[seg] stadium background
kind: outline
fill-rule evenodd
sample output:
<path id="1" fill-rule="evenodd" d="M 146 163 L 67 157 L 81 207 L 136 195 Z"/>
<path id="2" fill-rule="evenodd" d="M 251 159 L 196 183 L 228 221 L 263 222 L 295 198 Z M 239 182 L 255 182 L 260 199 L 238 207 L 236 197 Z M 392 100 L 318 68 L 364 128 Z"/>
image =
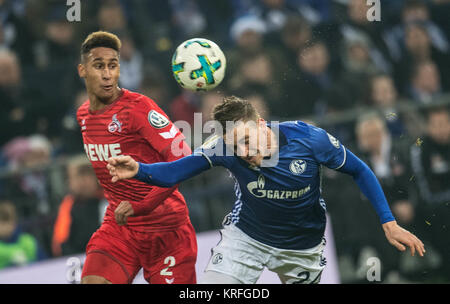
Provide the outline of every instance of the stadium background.
<path id="1" fill-rule="evenodd" d="M 34 262 L 82 253 L 90 235 L 98 227 L 105 203 L 99 195 L 94 176 L 86 164 L 80 133 L 75 118 L 76 109 L 86 98 L 84 87 L 76 72 L 81 42 L 88 33 L 100 29 L 116 33 L 122 40 L 120 86 L 152 97 L 174 121 L 183 120 L 193 122 L 194 112 L 201 112 L 206 120 L 212 107 L 225 95 L 234 94 L 251 100 L 267 120 L 284 120 L 303 119 L 326 129 L 367 162 L 380 180 L 399 224 L 417 234 L 426 243 L 426 258 L 410 258 L 407 253 L 400 253 L 387 243 L 374 211 L 350 178 L 326 169 L 323 173 L 323 195 L 326 200 L 334 237 L 340 280 L 345 283 L 367 283 L 368 257 L 379 257 L 382 263 L 381 281 L 386 283 L 419 282 L 450 282 L 450 120 L 449 116 L 450 62 L 450 0 L 397 0 L 381 1 L 381 22 L 368 22 L 366 0 L 177 0 L 81 1 L 81 22 L 68 22 L 66 1 L 0 0 L 0 268 L 24 266 Z M 173 51 L 180 42 L 193 37 L 202 37 L 215 41 L 224 51 L 227 58 L 226 78 L 216 91 L 198 94 L 180 90 L 171 74 L 170 63 Z M 233 184 L 226 170 L 214 169 L 180 185 L 180 189 L 187 201 L 194 227 L 198 233 L 218 229 L 225 214 L 230 211 L 234 200 Z"/>

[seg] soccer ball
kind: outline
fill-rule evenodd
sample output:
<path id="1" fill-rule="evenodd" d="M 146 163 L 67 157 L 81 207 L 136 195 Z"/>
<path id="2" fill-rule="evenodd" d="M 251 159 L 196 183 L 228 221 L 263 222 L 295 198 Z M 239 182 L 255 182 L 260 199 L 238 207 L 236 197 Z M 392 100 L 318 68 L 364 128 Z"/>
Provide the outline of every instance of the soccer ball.
<path id="1" fill-rule="evenodd" d="M 194 38 L 181 43 L 177 48 L 172 58 L 172 69 L 175 79 L 183 88 L 195 91 L 206 91 L 214 88 L 220 84 L 224 78 L 226 66 L 226 59 L 220 47 L 215 43 L 209 40 L 202 38 Z"/>

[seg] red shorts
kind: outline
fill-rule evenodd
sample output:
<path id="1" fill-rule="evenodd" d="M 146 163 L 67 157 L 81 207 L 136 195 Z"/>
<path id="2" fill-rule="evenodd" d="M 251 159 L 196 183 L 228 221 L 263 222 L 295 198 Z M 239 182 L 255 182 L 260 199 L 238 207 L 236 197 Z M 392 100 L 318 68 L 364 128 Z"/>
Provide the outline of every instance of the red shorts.
<path id="1" fill-rule="evenodd" d="M 92 236 L 86 248 L 86 258 L 83 268 L 82 277 L 93 275 L 102 277 L 115 284 L 122 284 L 131 283 L 142 266 L 145 280 L 152 284 L 196 284 L 196 278 L 195 267 L 197 255 L 197 246 L 195 232 L 190 222 L 172 230 L 153 232 L 139 232 L 131 230 L 126 226 L 119 226 L 114 222 L 105 222 Z"/>

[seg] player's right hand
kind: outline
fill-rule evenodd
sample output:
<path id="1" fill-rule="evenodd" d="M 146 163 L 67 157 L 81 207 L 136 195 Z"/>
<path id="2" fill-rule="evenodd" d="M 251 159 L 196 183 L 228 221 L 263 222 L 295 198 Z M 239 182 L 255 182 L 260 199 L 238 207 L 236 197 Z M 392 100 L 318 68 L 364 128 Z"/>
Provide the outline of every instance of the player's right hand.
<path id="1" fill-rule="evenodd" d="M 125 179 L 133 178 L 137 174 L 139 169 L 139 165 L 134 159 L 129 156 L 120 156 L 116 157 L 112 157 L 107 160 L 108 164 L 107 163 L 107 168 L 109 172 L 112 177 L 111 181 L 114 183 L 120 180 Z"/>
<path id="2" fill-rule="evenodd" d="M 122 201 L 115 210 L 114 212 L 116 221 L 119 226 L 126 225 L 127 223 L 127 219 L 128 217 L 133 215 L 134 211 L 131 204 L 127 201 Z"/>
<path id="3" fill-rule="evenodd" d="M 416 250 L 422 258 L 426 252 L 424 245 L 421 240 L 416 237 L 415 235 L 399 226 L 395 221 L 391 221 L 383 224 L 382 226 L 386 237 L 390 243 L 400 251 L 405 251 L 406 247 L 405 246 L 409 247 L 411 252 L 411 256 L 414 256 Z"/>

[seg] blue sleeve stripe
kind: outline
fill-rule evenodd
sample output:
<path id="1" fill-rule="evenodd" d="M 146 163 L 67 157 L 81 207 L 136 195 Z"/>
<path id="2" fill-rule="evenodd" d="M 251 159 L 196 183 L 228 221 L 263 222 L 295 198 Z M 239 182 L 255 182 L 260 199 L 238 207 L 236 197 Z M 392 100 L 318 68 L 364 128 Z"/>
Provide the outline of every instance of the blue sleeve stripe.
<path id="1" fill-rule="evenodd" d="M 342 145 L 342 146 L 344 153 L 344 158 L 341 164 L 341 165 L 334 169 L 335 170 L 337 170 L 343 167 L 346 162 L 347 156 L 346 148 Z"/>

